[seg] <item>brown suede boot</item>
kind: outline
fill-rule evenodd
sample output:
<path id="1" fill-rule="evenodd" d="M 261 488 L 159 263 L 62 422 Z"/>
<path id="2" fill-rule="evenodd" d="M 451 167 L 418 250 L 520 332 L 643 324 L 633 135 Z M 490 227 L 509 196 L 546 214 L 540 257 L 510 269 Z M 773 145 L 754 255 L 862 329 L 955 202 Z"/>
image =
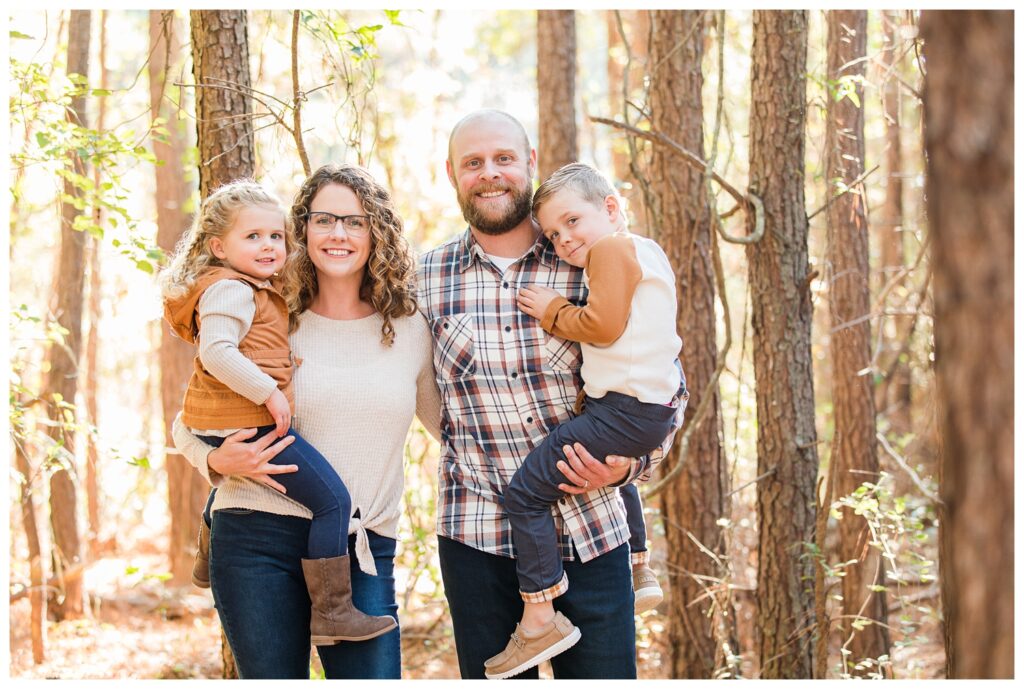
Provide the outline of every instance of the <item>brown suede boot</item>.
<path id="1" fill-rule="evenodd" d="M 210 535 L 210 531 L 204 519 L 201 516 L 198 540 L 198 548 L 193 565 L 192 576 L 192 581 L 195 586 L 202 588 L 210 588 L 209 559 Z"/>
<path id="2" fill-rule="evenodd" d="M 391 631 L 398 624 L 391 616 L 370 616 L 357 609 L 352 603 L 350 557 L 346 555 L 329 558 L 302 559 L 302 568 L 312 604 L 311 625 L 311 640 L 314 645 L 323 646 L 333 645 L 341 641 L 359 641 L 371 639 Z"/>

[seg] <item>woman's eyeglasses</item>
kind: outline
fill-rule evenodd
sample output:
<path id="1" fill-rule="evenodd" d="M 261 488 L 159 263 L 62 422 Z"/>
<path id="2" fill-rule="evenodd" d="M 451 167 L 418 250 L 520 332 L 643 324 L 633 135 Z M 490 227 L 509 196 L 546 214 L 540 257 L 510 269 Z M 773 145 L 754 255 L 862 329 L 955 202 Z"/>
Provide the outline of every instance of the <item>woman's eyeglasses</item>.
<path id="1" fill-rule="evenodd" d="M 318 234 L 329 234 L 340 223 L 348 235 L 359 237 L 365 237 L 370 231 L 369 217 L 365 215 L 346 215 L 342 216 L 324 211 L 316 211 L 308 213 L 308 225 L 309 231 Z"/>

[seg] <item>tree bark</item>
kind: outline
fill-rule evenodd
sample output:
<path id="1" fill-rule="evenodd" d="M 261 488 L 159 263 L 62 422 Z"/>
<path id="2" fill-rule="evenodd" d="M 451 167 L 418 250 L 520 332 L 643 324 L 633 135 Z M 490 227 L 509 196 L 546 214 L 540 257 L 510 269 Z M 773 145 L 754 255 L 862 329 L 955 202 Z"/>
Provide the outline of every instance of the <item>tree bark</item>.
<path id="1" fill-rule="evenodd" d="M 807 11 L 754 11 L 753 24 L 749 174 L 752 192 L 764 200 L 765 234 L 761 242 L 747 246 L 752 307 L 753 357 L 756 389 L 758 476 L 768 474 L 757 483 L 759 561 L 756 627 L 759 633 L 760 678 L 812 678 L 814 626 L 813 561 L 804 556 L 805 544 L 814 543 L 818 460 L 810 343 L 812 310 L 810 296 L 804 180 L 806 93 Z"/>
<path id="2" fill-rule="evenodd" d="M 164 105 L 169 69 L 183 55 L 184 28 L 171 11 L 149 11 L 151 56 L 149 67 L 151 113 L 153 118 L 163 117 L 167 122 L 168 136 L 166 142 L 153 141 L 154 155 L 166 164 L 154 167 L 156 180 L 157 244 L 169 256 L 190 222 L 184 209 L 191 191 L 180 171 L 188 139 L 182 120 L 177 119 Z M 197 534 L 198 522 L 209 487 L 188 462 L 180 454 L 166 454 L 165 459 L 170 513 L 169 566 L 173 583 L 179 585 L 189 582 Z M 192 370 L 193 347 L 173 335 L 165 323 L 161 323 L 159 348 L 161 409 L 164 426 L 165 447 L 174 447 L 171 431 L 173 420 L 181 406 L 185 389 Z"/>
<path id="3" fill-rule="evenodd" d="M 241 116 L 251 114 L 251 101 L 244 91 L 250 87 L 249 57 L 246 11 L 190 11 L 194 78 L 196 83 L 197 142 L 200 159 L 200 193 L 203 198 L 219 186 L 241 177 L 255 177 L 255 142 L 249 118 Z M 222 631 L 223 677 L 237 678 L 237 669 L 226 638 Z M 229 84 L 232 89 L 218 88 Z"/>
<path id="4" fill-rule="evenodd" d="M 192 51 L 200 167 L 200 194 L 204 199 L 216 187 L 241 177 L 253 177 L 255 173 L 255 146 L 251 120 L 252 106 L 246 91 L 251 88 L 246 10 L 190 11 Z"/>
<path id="5" fill-rule="evenodd" d="M 44 584 L 46 580 L 36 516 L 35 502 L 32 491 L 35 474 L 24 446 L 24 438 L 13 438 L 16 468 L 23 478 L 21 485 L 21 505 L 22 523 L 26 536 L 30 573 L 30 630 L 33 660 L 37 666 L 45 661 L 46 637 L 46 620 L 47 598 Z"/>
<path id="6" fill-rule="evenodd" d="M 882 21 L 884 36 L 881 65 L 885 72 L 882 87 L 882 104 L 884 113 L 886 146 L 885 155 L 886 180 L 885 195 L 876 234 L 878 239 L 881 267 L 877 281 L 880 290 L 890 280 L 896 277 L 906 264 L 903 237 L 903 162 L 901 152 L 901 89 L 897 78 L 899 74 L 899 60 L 896 53 L 900 12 L 883 10 Z M 911 432 L 911 385 L 909 364 L 904 358 L 896 363 L 891 377 L 876 389 L 877 409 L 886 417 L 893 432 L 899 435 Z M 888 371 L 894 357 L 899 355 L 901 344 L 893 335 L 908 331 L 909 316 L 896 316 L 880 321 L 882 344 L 881 370 Z"/>
<path id="7" fill-rule="evenodd" d="M 925 11 L 920 19 L 927 63 L 924 98 L 928 214 L 932 235 L 935 353 L 939 428 L 942 434 L 942 540 L 946 556 L 940 562 L 947 641 L 947 665 L 949 678 L 1012 678 L 1014 674 L 1014 447 L 1013 399 L 1014 109 L 1014 17 L 1011 11 Z"/>
<path id="8" fill-rule="evenodd" d="M 734 619 L 727 591 L 718 591 L 708 598 L 709 578 L 722 579 L 726 573 L 690 539 L 691 535 L 711 552 L 727 559 L 722 529 L 716 522 L 729 513 L 726 495 L 728 478 L 719 435 L 719 403 L 717 390 L 700 428 L 691 435 L 687 463 L 679 477 L 662 492 L 662 514 L 665 524 L 671 592 L 669 638 L 672 651 L 672 678 L 712 678 L 716 669 L 724 665 L 722 647 L 716 638 L 732 641 Z M 674 267 L 678 298 L 677 328 L 683 342 L 682 355 L 690 391 L 703 391 L 714 374 L 717 359 L 714 272 L 712 261 L 710 210 L 702 173 L 681 164 L 672 152 L 656 145 L 649 174 L 656 202 L 654 212 L 656 235 Z M 702 109 L 702 12 L 698 10 L 652 11 L 651 63 L 659 66 L 651 72 L 651 99 L 652 128 L 692 151 L 703 152 Z M 662 471 L 670 471 L 679 460 L 679 443 L 675 444 Z M 685 426 L 692 424 L 697 404 L 687 408 Z"/>
<path id="9" fill-rule="evenodd" d="M 537 76 L 539 115 L 538 120 L 538 173 L 541 181 L 564 165 L 578 160 L 577 131 L 575 105 L 576 49 L 575 12 L 571 10 L 537 10 Z"/>
<path id="10" fill-rule="evenodd" d="M 56 469 L 50 477 L 51 522 L 54 534 L 54 554 L 55 570 L 59 573 L 82 563 L 82 550 L 77 512 L 78 502 L 77 488 L 71 474 L 74 469 L 74 431 L 63 427 L 64 411 L 55 401 L 58 396 L 65 404 L 74 405 L 78 385 L 78 363 L 81 351 L 85 253 L 86 234 L 73 228 L 75 219 L 81 213 L 71 202 L 61 201 L 61 244 L 55 281 L 56 305 L 54 315 L 58 323 L 67 330 L 63 344 L 51 344 L 48 355 L 49 369 L 41 396 L 47 406 L 48 416 L 56 425 L 49 427 L 48 434 L 67 451 L 72 467 Z M 70 14 L 67 73 L 88 76 L 91 18 L 91 11 L 73 9 Z M 80 617 L 84 614 L 84 595 L 81 578 L 70 578 L 64 581 L 62 599 L 50 606 L 58 620 Z M 87 126 L 85 96 L 77 96 L 71 100 L 67 118 L 81 126 Z M 86 174 L 85 161 L 72 152 L 68 164 L 69 169 L 82 176 Z M 69 197 L 79 196 L 75 186 L 65 179 L 63 193 Z"/>
<path id="11" fill-rule="evenodd" d="M 864 79 L 868 12 L 864 10 L 828 11 L 827 76 L 830 91 L 827 103 L 826 134 L 826 176 L 832 201 L 827 210 L 829 277 L 829 307 L 832 329 L 830 337 L 834 431 L 831 460 L 836 472 L 836 498 L 850 495 L 866 481 L 876 485 L 879 478 L 875 423 L 875 409 L 871 377 L 870 286 L 867 215 L 864 186 L 850 187 L 864 172 L 864 89 L 861 81 L 853 87 L 856 103 L 849 96 L 836 101 L 836 88 L 842 78 Z M 852 634 L 842 661 L 848 672 L 864 675 L 878 670 L 877 665 L 855 672 L 851 668 L 865 659 L 890 654 L 885 591 L 873 592 L 872 586 L 885 585 L 885 572 L 879 550 L 869 545 L 872 538 L 865 518 L 844 507 L 839 525 L 839 562 L 850 562 L 842 578 L 842 621 L 840 625 L 845 637 Z M 858 631 L 852 624 L 858 618 L 876 621 Z"/>

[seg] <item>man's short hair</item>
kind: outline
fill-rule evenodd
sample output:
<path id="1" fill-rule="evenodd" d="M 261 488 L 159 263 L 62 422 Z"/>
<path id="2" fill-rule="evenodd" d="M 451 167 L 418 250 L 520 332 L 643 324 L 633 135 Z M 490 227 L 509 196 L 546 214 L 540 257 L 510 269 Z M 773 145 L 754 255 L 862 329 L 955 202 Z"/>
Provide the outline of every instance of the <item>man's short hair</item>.
<path id="1" fill-rule="evenodd" d="M 619 196 L 608 179 L 602 173 L 592 166 L 581 163 L 570 163 L 560 168 L 549 176 L 539 187 L 534 194 L 532 209 L 532 213 L 535 219 L 541 206 L 556 193 L 567 188 L 577 193 L 582 199 L 600 206 L 608 195 Z"/>
<path id="2" fill-rule="evenodd" d="M 474 120 L 490 117 L 497 117 L 506 120 L 514 125 L 518 130 L 521 135 L 524 155 L 529 158 L 531 147 L 528 135 L 525 128 L 519 120 L 512 115 L 499 109 L 486 108 L 471 112 L 459 120 L 452 129 L 449 137 L 448 148 L 448 159 L 450 163 L 454 164 L 452 157 L 452 143 L 457 133 L 467 124 Z"/>

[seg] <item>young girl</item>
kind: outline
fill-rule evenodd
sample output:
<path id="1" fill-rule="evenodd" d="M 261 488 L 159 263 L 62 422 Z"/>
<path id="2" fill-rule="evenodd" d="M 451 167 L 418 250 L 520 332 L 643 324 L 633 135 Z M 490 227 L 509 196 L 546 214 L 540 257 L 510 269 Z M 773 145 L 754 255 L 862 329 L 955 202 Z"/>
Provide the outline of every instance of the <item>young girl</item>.
<path id="1" fill-rule="evenodd" d="M 198 346 L 195 368 L 184 397 L 182 420 L 201 439 L 219 448 L 227 436 L 244 428 L 258 428 L 250 442 L 269 434 L 294 436 L 291 444 L 270 461 L 279 465 L 296 465 L 299 470 L 275 475 L 285 494 L 313 512 L 308 541 L 308 558 L 301 563 L 312 604 L 311 633 L 313 645 L 325 645 L 376 638 L 397 626 L 391 616 L 368 616 L 352 606 L 348 547 L 351 498 L 340 477 L 323 456 L 289 428 L 294 405 L 291 383 L 293 368 L 288 336 L 298 308 L 299 284 L 296 268 L 302 247 L 295 242 L 291 221 L 275 197 L 251 180 L 239 180 L 218 188 L 203 203 L 190 233 L 181 241 L 174 259 L 161 278 L 166 320 L 178 336 Z M 208 560 L 210 511 L 216 491 L 210 497 L 200 528 L 200 545 L 193 581 L 209 587 Z"/>

